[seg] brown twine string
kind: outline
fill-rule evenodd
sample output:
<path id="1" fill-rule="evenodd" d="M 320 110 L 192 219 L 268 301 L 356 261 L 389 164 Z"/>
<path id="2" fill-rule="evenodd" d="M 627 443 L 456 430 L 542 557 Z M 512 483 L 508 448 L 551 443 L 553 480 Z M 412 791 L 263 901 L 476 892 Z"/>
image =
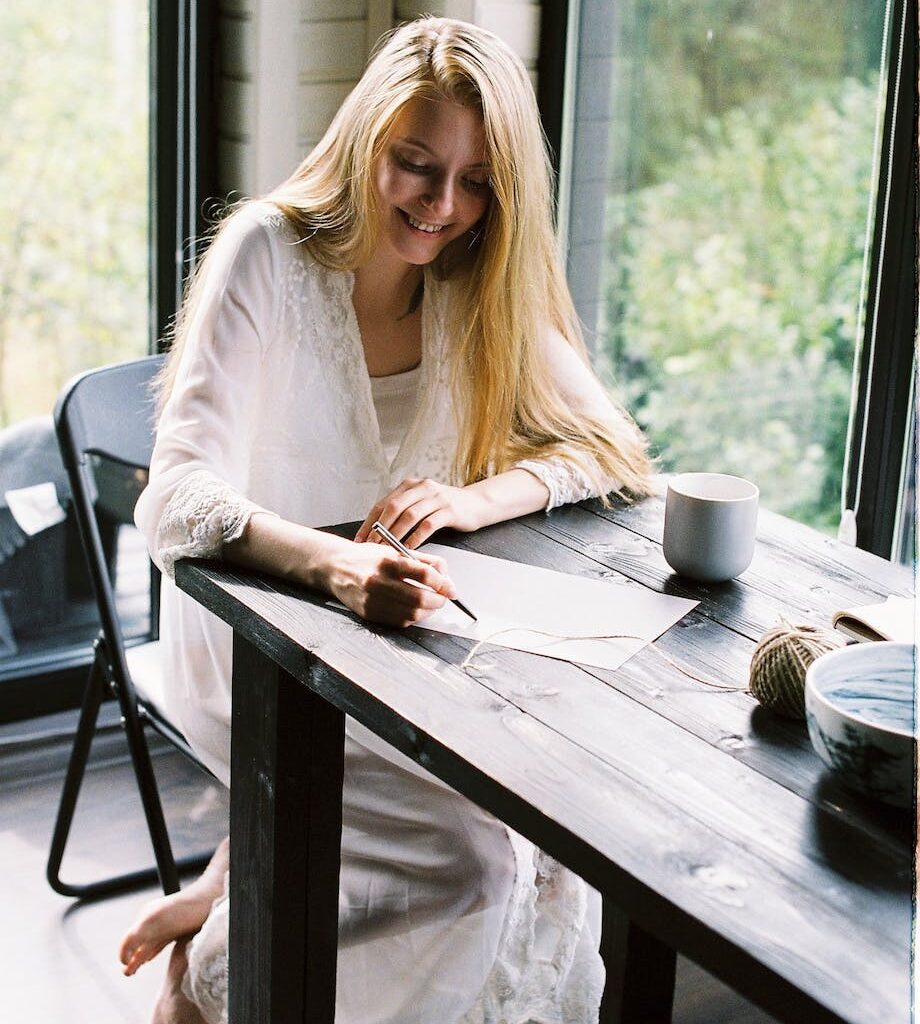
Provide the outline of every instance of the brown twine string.
<path id="1" fill-rule="evenodd" d="M 793 624 L 782 616 L 780 624 L 763 634 L 754 651 L 750 668 L 749 691 L 761 704 L 773 711 L 790 718 L 801 719 L 805 718 L 805 675 L 810 664 L 822 654 L 845 645 L 846 640 L 839 632 L 805 624 Z"/>
<path id="2" fill-rule="evenodd" d="M 645 638 L 632 634 L 621 633 L 581 635 L 560 634 L 533 628 L 521 627 L 509 627 L 494 631 L 476 643 L 458 667 L 466 672 L 472 660 L 483 646 L 491 641 L 496 637 L 507 633 L 524 632 L 550 637 L 565 641 L 570 640 L 636 639 L 645 641 Z M 680 665 L 651 641 L 647 641 L 647 646 L 672 667 L 685 676 L 712 688 L 725 692 L 747 692 L 747 686 L 729 686 L 698 675 Z"/>
<path id="3" fill-rule="evenodd" d="M 647 646 L 671 667 L 686 677 L 720 692 L 748 692 L 764 706 L 789 717 L 804 717 L 804 673 L 811 661 L 823 652 L 845 644 L 845 638 L 834 631 L 806 625 L 794 625 L 781 616 L 780 625 L 766 632 L 756 647 L 752 660 L 750 682 L 745 686 L 730 686 L 699 675 L 679 664 L 653 642 L 647 642 Z M 484 645 L 501 635 L 516 632 L 526 632 L 562 640 L 645 639 L 636 635 L 619 633 L 583 635 L 562 634 L 522 627 L 506 627 L 492 632 L 475 643 L 458 667 L 469 674 L 473 660 Z M 437 678 L 441 678 L 438 673 L 382 638 L 401 658 Z"/>

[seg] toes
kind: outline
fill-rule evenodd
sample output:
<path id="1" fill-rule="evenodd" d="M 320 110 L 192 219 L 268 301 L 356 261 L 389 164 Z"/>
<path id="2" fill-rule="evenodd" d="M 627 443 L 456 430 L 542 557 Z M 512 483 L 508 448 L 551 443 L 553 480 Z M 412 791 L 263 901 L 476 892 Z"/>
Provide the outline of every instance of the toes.
<path id="1" fill-rule="evenodd" d="M 143 943 L 138 946 L 125 961 L 125 975 L 129 976 L 135 973 L 139 967 L 155 958 L 166 946 L 169 942 L 156 942 L 154 943 Z"/>
<path id="2" fill-rule="evenodd" d="M 135 940 L 132 933 L 124 939 L 118 953 L 119 959 L 121 963 L 127 965 L 134 955 L 136 948 Z"/>
<path id="3" fill-rule="evenodd" d="M 141 946 L 133 951 L 131 955 L 125 962 L 125 968 L 124 972 L 126 976 L 133 975 L 141 965 L 151 959 L 145 947 Z"/>

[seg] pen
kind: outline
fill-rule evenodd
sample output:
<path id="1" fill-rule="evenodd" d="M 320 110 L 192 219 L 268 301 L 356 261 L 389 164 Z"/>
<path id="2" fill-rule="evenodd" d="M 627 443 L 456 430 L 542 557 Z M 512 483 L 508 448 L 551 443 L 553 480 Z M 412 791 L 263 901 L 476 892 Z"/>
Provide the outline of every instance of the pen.
<path id="1" fill-rule="evenodd" d="M 377 520 L 372 527 L 382 538 L 396 550 L 407 557 L 418 560 L 416 554 L 399 541 L 390 531 Z M 451 602 L 474 621 L 478 621 L 477 616 L 457 598 L 448 598 Z"/>

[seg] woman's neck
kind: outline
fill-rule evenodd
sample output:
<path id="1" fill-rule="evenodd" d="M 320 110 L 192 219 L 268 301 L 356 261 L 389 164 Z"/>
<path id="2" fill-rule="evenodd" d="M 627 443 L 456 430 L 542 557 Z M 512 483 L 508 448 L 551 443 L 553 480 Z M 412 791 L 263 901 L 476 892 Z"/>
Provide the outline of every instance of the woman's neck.
<path id="1" fill-rule="evenodd" d="M 423 269 L 400 260 L 375 258 L 356 270 L 352 301 L 361 337 L 368 373 L 373 377 L 386 376 L 412 368 L 420 362 L 422 351 L 421 315 L 407 315 L 418 311 L 418 303 L 413 303 L 413 295 L 422 280 Z"/>
<path id="2" fill-rule="evenodd" d="M 378 320 L 396 320 L 402 318 L 410 309 L 414 295 L 423 278 L 423 268 L 378 252 L 354 272 L 353 304 L 358 315 Z"/>

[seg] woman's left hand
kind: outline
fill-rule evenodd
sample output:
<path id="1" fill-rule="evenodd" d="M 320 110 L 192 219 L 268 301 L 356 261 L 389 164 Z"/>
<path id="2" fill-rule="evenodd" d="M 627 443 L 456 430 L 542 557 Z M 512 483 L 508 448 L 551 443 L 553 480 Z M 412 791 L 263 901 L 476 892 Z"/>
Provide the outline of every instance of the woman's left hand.
<path id="1" fill-rule="evenodd" d="M 380 540 L 370 527 L 378 520 L 409 548 L 417 548 L 438 530 L 447 527 L 466 532 L 477 530 L 482 524 L 482 500 L 471 487 L 452 487 L 430 479 L 409 479 L 402 481 L 394 490 L 379 500 L 372 508 L 355 536 L 355 542 Z"/>

